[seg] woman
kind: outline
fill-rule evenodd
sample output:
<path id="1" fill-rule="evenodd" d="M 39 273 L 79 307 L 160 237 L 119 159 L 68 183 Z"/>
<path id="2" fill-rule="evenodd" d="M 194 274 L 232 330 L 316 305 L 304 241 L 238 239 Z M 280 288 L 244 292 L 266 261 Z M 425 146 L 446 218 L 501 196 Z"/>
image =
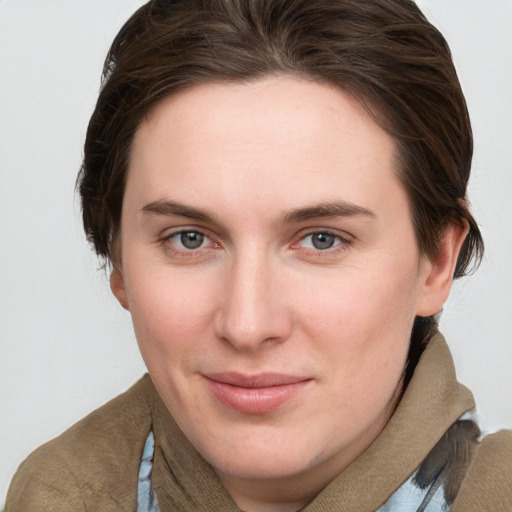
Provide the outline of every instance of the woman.
<path id="1" fill-rule="evenodd" d="M 111 289 L 121 305 L 131 313 L 139 346 L 150 373 L 134 387 L 34 453 L 19 469 L 7 498 L 7 510 L 272 510 L 505 510 L 512 506 L 511 480 L 512 440 L 507 431 L 482 439 L 470 413 L 475 406 L 470 392 L 456 382 L 448 350 L 435 320 L 448 296 L 453 277 L 461 277 L 481 255 L 484 245 L 465 198 L 472 153 L 471 131 L 465 103 L 445 40 L 410 1 L 190 1 L 150 2 L 136 12 L 116 38 L 106 62 L 104 85 L 90 123 L 79 182 L 86 234 L 100 256 L 112 266 Z"/>

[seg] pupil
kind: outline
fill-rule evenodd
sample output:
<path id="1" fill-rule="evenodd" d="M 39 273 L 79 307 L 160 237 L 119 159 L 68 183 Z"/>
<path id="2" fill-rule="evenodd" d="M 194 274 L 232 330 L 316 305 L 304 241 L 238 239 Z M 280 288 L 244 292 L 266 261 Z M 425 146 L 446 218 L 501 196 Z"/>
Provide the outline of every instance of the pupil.
<path id="1" fill-rule="evenodd" d="M 320 233 L 313 235 L 312 241 L 313 245 L 316 249 L 327 249 L 332 247 L 334 243 L 334 236 L 326 233 Z"/>
<path id="2" fill-rule="evenodd" d="M 185 232 L 181 234 L 181 242 L 183 246 L 189 249 L 194 249 L 199 247 L 203 244 L 204 237 L 202 234 L 195 232 Z"/>

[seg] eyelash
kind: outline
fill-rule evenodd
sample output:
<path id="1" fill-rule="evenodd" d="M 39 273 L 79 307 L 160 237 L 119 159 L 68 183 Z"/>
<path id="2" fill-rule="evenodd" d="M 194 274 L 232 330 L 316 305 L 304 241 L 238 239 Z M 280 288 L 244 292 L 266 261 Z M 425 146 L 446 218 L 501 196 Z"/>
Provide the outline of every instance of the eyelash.
<path id="1" fill-rule="evenodd" d="M 302 235 L 298 241 L 293 243 L 290 247 L 294 250 L 302 249 L 306 251 L 311 255 L 318 257 L 324 257 L 339 253 L 345 250 L 351 245 L 352 240 L 339 234 L 339 233 L 326 229 L 319 229 L 310 231 Z M 220 244 L 212 241 L 210 235 L 201 229 L 195 228 L 183 228 L 160 237 L 158 241 L 165 249 L 165 250 L 178 255 L 185 255 L 188 257 L 199 257 L 207 247 L 189 248 L 177 248 L 175 243 L 172 243 L 172 239 L 178 236 L 188 233 L 196 234 L 202 236 L 206 240 L 214 244 L 214 249 L 219 248 Z M 334 237 L 335 241 L 335 245 L 324 249 L 301 247 L 300 244 L 310 237 L 316 235 L 325 235 Z"/>

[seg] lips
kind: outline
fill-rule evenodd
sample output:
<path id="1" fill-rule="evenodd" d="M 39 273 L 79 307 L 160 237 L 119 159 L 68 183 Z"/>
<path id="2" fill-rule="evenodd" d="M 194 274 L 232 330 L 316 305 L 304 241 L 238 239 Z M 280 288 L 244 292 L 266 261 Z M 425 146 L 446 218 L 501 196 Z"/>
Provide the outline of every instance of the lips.
<path id="1" fill-rule="evenodd" d="M 217 400 L 229 408 L 245 414 L 264 414 L 275 410 L 291 400 L 313 381 L 309 378 L 275 373 L 268 373 L 253 375 L 246 375 L 234 372 L 227 373 L 212 373 L 204 375 L 208 388 Z"/>

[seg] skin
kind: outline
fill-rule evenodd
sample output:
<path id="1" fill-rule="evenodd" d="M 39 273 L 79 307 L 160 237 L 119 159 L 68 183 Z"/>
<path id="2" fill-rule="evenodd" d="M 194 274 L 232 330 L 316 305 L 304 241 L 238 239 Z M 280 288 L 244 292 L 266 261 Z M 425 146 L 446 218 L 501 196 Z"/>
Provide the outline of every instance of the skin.
<path id="1" fill-rule="evenodd" d="M 202 84 L 165 100 L 141 124 L 134 139 L 123 206 L 121 233 L 122 260 L 110 277 L 112 289 L 121 304 L 131 312 L 140 349 L 157 390 L 184 433 L 213 468 L 238 505 L 245 511 L 294 511 L 306 504 L 373 442 L 387 422 L 395 404 L 415 316 L 437 314 L 449 294 L 455 261 L 466 231 L 457 225 L 447 227 L 437 259 L 429 260 L 418 253 L 406 192 L 396 176 L 395 143 L 354 100 L 336 88 L 286 76 L 274 76 L 246 84 Z M 251 376 L 269 372 L 303 377 L 307 383 L 289 400 L 270 412 L 244 413 L 227 406 L 212 393 L 204 374 L 229 371 Z M 200 245 L 190 249 L 190 240 Z"/>

